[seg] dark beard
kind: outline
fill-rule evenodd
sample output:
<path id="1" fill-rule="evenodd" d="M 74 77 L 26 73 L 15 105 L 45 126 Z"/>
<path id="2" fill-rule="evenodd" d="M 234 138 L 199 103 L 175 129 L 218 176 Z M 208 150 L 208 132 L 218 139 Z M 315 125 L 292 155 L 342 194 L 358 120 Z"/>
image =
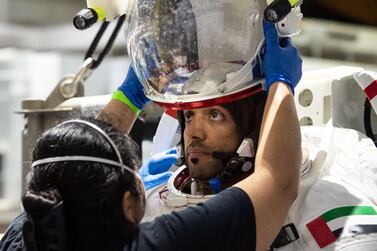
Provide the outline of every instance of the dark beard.
<path id="1" fill-rule="evenodd" d="M 203 161 L 197 158 L 188 159 L 186 163 L 189 169 L 191 177 L 195 179 L 202 180 L 207 180 L 215 177 L 221 173 L 224 169 L 224 167 L 221 161 L 213 158 L 211 157 L 209 161 Z"/>

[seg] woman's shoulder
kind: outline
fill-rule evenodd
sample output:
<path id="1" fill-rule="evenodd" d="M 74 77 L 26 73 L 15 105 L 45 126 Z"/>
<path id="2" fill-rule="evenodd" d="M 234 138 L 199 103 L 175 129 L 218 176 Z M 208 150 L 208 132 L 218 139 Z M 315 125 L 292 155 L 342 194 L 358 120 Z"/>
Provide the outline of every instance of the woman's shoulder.
<path id="1" fill-rule="evenodd" d="M 23 242 L 22 231 L 23 225 L 27 219 L 26 213 L 22 213 L 17 217 L 15 218 L 8 228 L 0 242 L 0 251 L 19 251 L 23 250 L 23 246 L 24 246 Z"/>

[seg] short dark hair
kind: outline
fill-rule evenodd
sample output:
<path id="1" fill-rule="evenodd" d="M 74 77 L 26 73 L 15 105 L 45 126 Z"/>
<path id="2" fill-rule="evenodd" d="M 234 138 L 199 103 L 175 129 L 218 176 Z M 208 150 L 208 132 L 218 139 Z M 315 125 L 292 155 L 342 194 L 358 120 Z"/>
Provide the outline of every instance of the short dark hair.
<path id="1" fill-rule="evenodd" d="M 263 91 L 253 95 L 240 100 L 225 104 L 220 105 L 229 111 L 236 124 L 238 130 L 240 134 L 240 141 L 246 137 L 252 138 L 256 148 L 258 144 L 259 134 L 263 116 L 264 108 L 266 102 L 267 96 L 266 92 Z"/>
<path id="2" fill-rule="evenodd" d="M 122 197 L 125 191 L 138 192 L 134 176 L 121 168 L 105 164 L 82 161 L 69 161 L 43 164 L 33 167 L 27 177 L 27 189 L 22 201 L 28 216 L 33 222 L 37 222 L 47 214 L 51 208 L 63 200 L 69 250 L 114 250 L 123 246 L 134 230 L 133 226 L 123 217 L 122 203 Z M 33 153 L 33 161 L 50 157 L 80 155 L 98 157 L 112 160 L 119 162 L 116 153 L 107 140 L 96 130 L 84 124 L 78 123 L 62 123 L 48 130 L 37 140 Z M 105 122 L 88 119 L 105 131 L 117 146 L 122 157 L 123 163 L 133 169 L 140 166 L 141 162 L 138 156 L 139 148 L 129 137 L 122 134 Z"/>

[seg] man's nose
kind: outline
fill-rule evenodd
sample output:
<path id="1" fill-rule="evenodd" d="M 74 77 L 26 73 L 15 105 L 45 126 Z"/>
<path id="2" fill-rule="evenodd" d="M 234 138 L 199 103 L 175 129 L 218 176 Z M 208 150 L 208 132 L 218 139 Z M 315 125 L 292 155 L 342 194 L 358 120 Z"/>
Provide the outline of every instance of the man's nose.
<path id="1" fill-rule="evenodd" d="M 204 119 L 199 116 L 195 116 L 186 126 L 185 132 L 186 136 L 193 139 L 197 139 L 204 140 L 206 136 L 206 125 Z"/>

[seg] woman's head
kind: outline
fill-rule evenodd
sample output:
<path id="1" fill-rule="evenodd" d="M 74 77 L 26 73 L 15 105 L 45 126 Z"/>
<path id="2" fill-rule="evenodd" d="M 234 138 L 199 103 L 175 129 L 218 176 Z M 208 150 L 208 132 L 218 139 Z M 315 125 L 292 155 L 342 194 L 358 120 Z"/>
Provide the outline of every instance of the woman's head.
<path id="1" fill-rule="evenodd" d="M 78 121 L 64 122 L 48 130 L 38 139 L 33 152 L 34 165 L 28 176 L 26 193 L 23 199 L 25 209 L 32 221 L 38 222 L 60 201 L 64 200 L 64 212 L 68 230 L 72 231 L 73 243 L 90 236 L 94 241 L 96 233 L 104 240 L 108 237 L 122 238 L 126 235 L 131 233 L 133 228 L 141 219 L 144 213 L 145 197 L 141 181 L 133 174 L 120 166 L 120 161 L 126 166 L 136 171 L 140 165 L 140 161 L 138 157 L 138 147 L 129 137 L 125 136 L 104 122 L 92 120 L 92 124 Z M 104 161 L 82 160 L 74 160 L 72 156 L 100 158 Z M 61 157 L 55 160 L 42 161 L 53 157 Z M 107 159 L 115 163 L 107 164 Z M 116 152 L 119 151 L 121 161 Z M 60 159 L 67 156 L 67 160 Z M 96 127 L 102 128 L 97 131 Z M 86 233 L 89 229 L 90 233 Z"/>

